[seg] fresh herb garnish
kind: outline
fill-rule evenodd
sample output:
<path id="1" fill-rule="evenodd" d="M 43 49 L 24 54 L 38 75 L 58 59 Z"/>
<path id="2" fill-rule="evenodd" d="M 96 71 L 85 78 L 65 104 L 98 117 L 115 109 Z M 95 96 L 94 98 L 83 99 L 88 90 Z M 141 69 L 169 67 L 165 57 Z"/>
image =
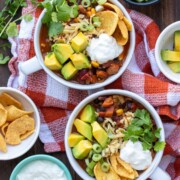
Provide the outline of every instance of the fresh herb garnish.
<path id="1" fill-rule="evenodd" d="M 3 65 L 1 64 L 6 64 L 10 59 L 10 57 L 8 56 L 4 56 L 1 52 L 0 54 L 0 64 Z"/>
<path id="2" fill-rule="evenodd" d="M 58 0 L 60 1 L 55 0 L 51 2 L 47 0 L 43 1 L 45 2 L 40 3 L 40 7 L 42 7 L 46 9 L 46 12 L 42 20 L 42 23 L 47 24 L 48 28 L 49 28 L 48 33 L 49 37 L 57 36 L 59 34 L 63 32 L 63 25 L 62 23 L 67 21 L 71 19 L 69 18 L 74 18 L 78 16 L 78 5 L 76 1 L 73 0 L 69 1 L 73 4 L 71 5 L 69 5 L 66 0 Z"/>
<path id="3" fill-rule="evenodd" d="M 131 123 L 123 133 L 124 133 L 124 140 L 131 140 L 132 142 L 141 141 L 144 150 L 148 150 L 152 148 L 156 151 L 158 151 L 163 150 L 165 146 L 165 142 L 161 142 L 157 140 L 160 138 L 160 134 L 161 128 L 157 128 L 156 130 L 150 118 L 150 115 L 146 110 L 142 109 L 143 110 L 137 109 L 134 114 L 135 115 L 134 118 Z"/>

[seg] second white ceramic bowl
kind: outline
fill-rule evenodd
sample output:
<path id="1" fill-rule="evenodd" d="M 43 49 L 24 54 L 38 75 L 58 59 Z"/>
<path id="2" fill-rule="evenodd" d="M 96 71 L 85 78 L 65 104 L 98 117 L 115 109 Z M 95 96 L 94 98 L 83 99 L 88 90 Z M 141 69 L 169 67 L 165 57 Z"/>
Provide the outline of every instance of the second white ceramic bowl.
<path id="1" fill-rule="evenodd" d="M 65 143 L 65 147 L 67 156 L 73 168 L 76 172 L 82 179 L 89 180 L 94 180 L 94 178 L 90 177 L 81 167 L 76 160 L 73 155 L 71 149 L 68 144 L 68 138 L 72 130 L 74 120 L 85 105 L 91 102 L 95 99 L 100 96 L 109 95 L 113 95 L 115 94 L 124 96 L 129 97 L 143 105 L 146 110 L 151 114 L 152 118 L 155 122 L 157 127 L 162 129 L 160 133 L 160 141 L 165 141 L 165 137 L 163 125 L 161 120 L 155 109 L 153 108 L 151 104 L 141 97 L 134 93 L 128 91 L 122 90 L 117 90 L 113 89 L 111 90 L 107 90 L 101 91 L 91 95 L 86 98 L 80 103 L 78 105 L 73 111 L 69 118 L 66 128 L 65 133 L 65 140 L 64 138 Z M 154 180 L 159 178 L 156 176 L 160 176 L 166 179 L 166 180 L 170 180 L 169 175 L 168 175 L 158 167 L 158 165 L 162 157 L 163 153 L 163 151 L 159 151 L 155 156 L 152 163 L 150 167 L 145 171 L 136 179 L 141 180 L 147 179 L 151 174 L 151 178 Z M 155 173 L 153 172 L 158 172 L 159 173 Z M 152 177 L 154 174 L 153 179 Z"/>

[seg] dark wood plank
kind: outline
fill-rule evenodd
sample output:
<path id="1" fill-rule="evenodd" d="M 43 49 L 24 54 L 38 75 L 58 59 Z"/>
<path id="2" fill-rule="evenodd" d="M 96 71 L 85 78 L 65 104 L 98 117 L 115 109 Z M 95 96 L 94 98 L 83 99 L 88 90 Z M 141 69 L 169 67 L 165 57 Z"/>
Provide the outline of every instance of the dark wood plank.
<path id="1" fill-rule="evenodd" d="M 179 0 L 161 0 L 161 2 L 157 4 L 150 6 L 146 7 L 142 7 L 130 5 L 126 3 L 122 0 L 119 1 L 126 7 L 130 9 L 133 9 L 143 13 L 149 16 L 156 21 L 162 31 L 167 25 L 168 25 L 180 19 L 180 4 Z M 6 161 L 0 161 L 0 179 L 3 180 L 8 180 L 11 173 L 13 169 L 16 165 L 18 163 L 25 158 L 31 155 L 36 154 L 46 154 L 43 148 L 43 144 L 42 144 L 39 139 L 34 146 L 28 152 L 21 157 L 14 160 Z M 78 180 L 81 179 L 73 170 L 68 161 L 65 153 L 63 152 L 58 152 L 56 153 L 51 153 L 49 154 L 55 157 L 56 157 L 64 162 L 70 171 L 74 180 Z M 2 87 L 7 85 L 7 81 L 9 77 L 10 73 L 7 65 L 1 65 L 0 68 L 0 86 Z M 4 0 L 0 0 L 0 9 L 2 9 Z M 0 40 L 0 44 L 4 43 L 7 41 Z M 7 53 L 6 51 L 6 55 L 10 55 L 10 51 L 8 51 Z M 2 51 L 0 48 L 0 52 Z"/>

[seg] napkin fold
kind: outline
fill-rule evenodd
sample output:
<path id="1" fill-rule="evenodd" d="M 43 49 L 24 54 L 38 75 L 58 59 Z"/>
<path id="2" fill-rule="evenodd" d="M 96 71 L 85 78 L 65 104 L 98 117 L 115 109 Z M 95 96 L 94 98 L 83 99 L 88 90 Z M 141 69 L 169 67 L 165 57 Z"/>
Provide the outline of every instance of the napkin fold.
<path id="1" fill-rule="evenodd" d="M 128 10 L 134 24 L 136 32 L 136 47 L 131 62 L 126 70 L 120 78 L 111 84 L 103 88 L 89 91 L 82 91 L 69 88 L 59 83 L 54 80 L 42 70 L 26 77 L 19 71 L 17 66 L 19 62 L 26 61 L 35 55 L 33 41 L 34 28 L 38 18 L 42 10 L 33 6 L 29 0 L 27 0 L 28 6 L 22 9 L 22 14 L 29 13 L 33 15 L 33 20 L 29 22 L 22 20 L 19 27 L 19 36 L 15 38 L 8 38 L 12 46 L 11 51 L 13 56 L 9 63 L 9 68 L 11 72 L 11 75 L 8 81 L 8 86 L 16 88 L 27 94 L 35 103 L 38 107 L 41 119 L 40 139 L 44 144 L 44 151 L 49 152 L 64 151 L 64 135 L 66 123 L 71 112 L 77 105 L 80 101 L 90 94 L 103 89 L 123 89 L 131 91 L 139 95 L 147 100 L 154 106 L 161 117 L 165 130 L 167 143 L 160 166 L 169 173 L 174 180 L 180 179 L 180 116 L 180 85 L 172 82 L 165 77 L 160 71 L 157 65 L 154 54 L 154 49 L 156 41 L 160 33 L 160 31 L 156 23 L 150 18 L 145 15 L 135 11 Z"/>

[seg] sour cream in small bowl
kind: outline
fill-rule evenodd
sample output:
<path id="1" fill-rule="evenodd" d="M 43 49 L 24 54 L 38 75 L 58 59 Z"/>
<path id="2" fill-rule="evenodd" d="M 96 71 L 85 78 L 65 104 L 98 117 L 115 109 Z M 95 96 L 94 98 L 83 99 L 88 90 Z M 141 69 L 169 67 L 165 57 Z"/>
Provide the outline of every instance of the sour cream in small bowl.
<path id="1" fill-rule="evenodd" d="M 71 174 L 70 173 L 66 166 L 58 159 L 48 155 L 38 154 L 40 155 L 34 155 L 27 158 L 20 162 L 15 168 L 12 173 L 10 177 L 10 180 L 29 180 L 36 179 L 51 180 L 49 179 L 58 180 L 72 180 Z"/>

